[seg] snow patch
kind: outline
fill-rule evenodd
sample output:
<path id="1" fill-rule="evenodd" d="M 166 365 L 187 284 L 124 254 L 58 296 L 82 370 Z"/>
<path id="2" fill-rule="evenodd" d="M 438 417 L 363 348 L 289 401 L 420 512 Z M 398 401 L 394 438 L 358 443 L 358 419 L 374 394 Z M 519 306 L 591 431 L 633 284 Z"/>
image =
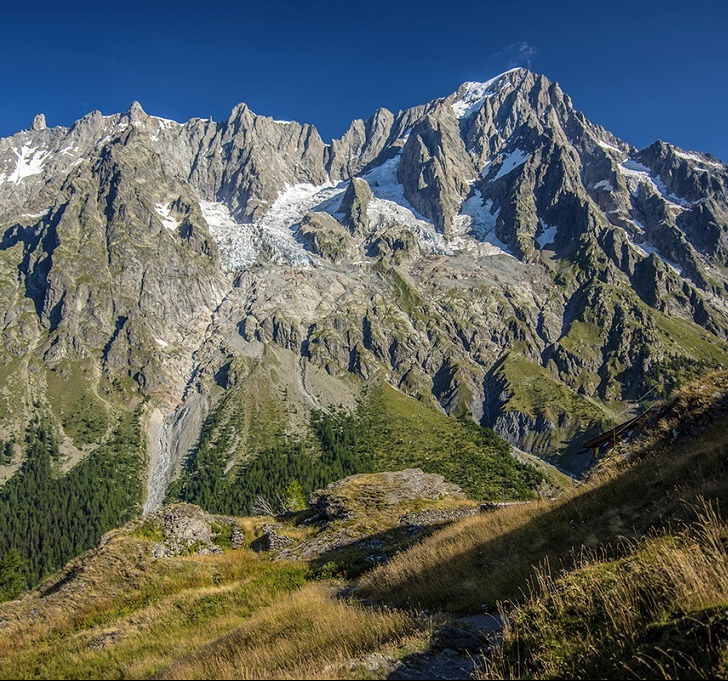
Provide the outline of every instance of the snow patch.
<path id="1" fill-rule="evenodd" d="M 438 233 L 432 223 L 418 218 L 414 212 L 394 201 L 374 197 L 370 202 L 367 211 L 371 228 L 376 231 L 399 226 L 404 227 L 412 233 L 417 240 L 419 248 L 423 253 L 452 255 L 442 234 Z"/>
<path id="2" fill-rule="evenodd" d="M 722 168 L 723 164 L 707 160 L 701 157 L 696 154 L 683 152 L 674 149 L 675 155 L 681 158 L 693 161 L 705 165 L 712 166 L 718 168 Z"/>
<path id="3" fill-rule="evenodd" d="M 459 216 L 454 217 L 449 240 L 437 231 L 432 223 L 421 215 L 405 198 L 404 189 L 397 179 L 400 158 L 399 154 L 362 176 L 368 183 L 373 195 L 367 211 L 373 230 L 401 225 L 414 234 L 423 253 L 452 255 L 456 252 L 468 252 L 478 256 L 511 255 L 506 245 L 497 238 L 494 231 L 498 210 L 494 211 L 492 201 L 488 200 L 484 205 L 480 192 L 476 190 L 473 196 L 463 202 Z"/>
<path id="4" fill-rule="evenodd" d="M 623 174 L 628 177 L 635 177 L 641 180 L 651 180 L 651 172 L 648 167 L 636 161 L 628 159 L 618 166 Z"/>
<path id="5" fill-rule="evenodd" d="M 404 195 L 404 189 L 397 177 L 398 169 L 401 156 L 399 154 L 366 173 L 363 177 L 369 184 L 373 197 L 367 209 L 371 229 L 375 231 L 397 226 L 402 226 L 409 230 L 417 239 L 420 250 L 425 253 L 451 255 L 452 253 L 442 234 L 438 233 L 433 224 L 412 207 Z"/>
<path id="6" fill-rule="evenodd" d="M 535 239 L 539 246 L 539 250 L 543 250 L 546 245 L 554 243 L 558 228 L 557 226 L 549 226 L 541 219 L 540 222 L 542 233 Z"/>
<path id="7" fill-rule="evenodd" d="M 165 341 L 159 338 L 154 338 L 155 342 L 161 347 L 168 347 L 169 344 Z"/>
<path id="8" fill-rule="evenodd" d="M 37 213 L 26 213 L 21 217 L 23 217 L 36 220 L 45 217 L 51 209 L 51 207 L 48 207 L 48 208 L 41 212 Z"/>
<path id="9" fill-rule="evenodd" d="M 520 149 L 516 149 L 504 157 L 501 165 L 496 175 L 491 181 L 495 181 L 509 173 L 516 168 L 524 164 L 530 156 L 530 154 Z M 486 164 L 486 168 L 484 168 L 483 173 L 485 173 L 490 164 Z"/>
<path id="10" fill-rule="evenodd" d="M 429 222 L 414 209 L 404 196 L 404 188 L 399 181 L 397 175 L 400 162 L 401 151 L 394 157 L 366 173 L 363 177 L 368 183 L 375 198 L 396 203 L 408 212 L 418 221 Z"/>
<path id="11" fill-rule="evenodd" d="M 519 69 L 515 68 L 505 72 L 485 82 L 467 82 L 463 84 L 465 87 L 465 92 L 462 97 L 451 105 L 456 116 L 460 119 L 469 118 L 473 113 L 481 108 L 487 98 L 493 95 L 497 90 L 493 88 L 502 77 L 511 72 Z"/>
<path id="12" fill-rule="evenodd" d="M 614 189 L 613 185 L 607 180 L 603 180 L 594 184 L 594 189 L 602 189 L 611 193 Z"/>
<path id="13" fill-rule="evenodd" d="M 48 156 L 48 152 L 37 150 L 24 144 L 19 152 L 12 148 L 18 160 L 14 171 L 4 179 L 10 182 L 17 184 L 27 177 L 42 173 L 42 164 Z"/>
<path id="14" fill-rule="evenodd" d="M 665 257 L 654 244 L 645 239 L 640 242 L 636 242 L 628 232 L 624 230 L 628 243 L 639 253 L 645 257 L 653 253 L 655 254 L 678 275 L 682 277 L 683 269 L 681 266 Z M 637 227 L 640 233 L 640 237 L 646 236 L 644 224 L 632 219 L 633 224 Z"/>
<path id="15" fill-rule="evenodd" d="M 601 147 L 621 154 L 624 153 L 618 148 L 601 140 L 597 140 L 597 144 Z"/>
<path id="16" fill-rule="evenodd" d="M 479 242 L 478 255 L 512 255 L 506 244 L 496 236 L 495 228 L 500 208 L 494 210 L 493 202 L 489 199 L 484 202 L 480 190 L 475 190 L 473 195 L 463 202 L 459 216 L 453 221 L 453 237 L 449 243 L 455 250 L 468 251 L 472 250 L 472 243 L 473 237 Z M 462 237 L 469 236 L 467 241 Z"/>
<path id="17" fill-rule="evenodd" d="M 178 221 L 171 215 L 170 204 L 165 205 L 158 202 L 155 206 L 156 211 L 160 218 L 165 228 L 169 230 L 175 230 L 178 226 Z"/>
<path id="18" fill-rule="evenodd" d="M 663 261 L 667 265 L 679 275 L 682 276 L 683 268 L 679 265 L 668 259 L 660 252 L 658 248 L 648 241 L 645 241 L 641 243 L 633 244 L 646 255 L 654 253 L 660 257 Z"/>
<path id="19" fill-rule="evenodd" d="M 472 82 L 465 83 L 466 89 L 463 98 L 451 105 L 456 116 L 461 119 L 470 117 L 473 113 L 481 108 L 487 98 L 493 93 L 488 92 L 493 81 L 488 81 L 484 83 Z"/>
<path id="20" fill-rule="evenodd" d="M 151 118 L 159 123 L 161 128 L 166 129 L 177 127 L 181 127 L 182 124 L 176 121 L 156 116 L 149 116 Z"/>
<path id="21" fill-rule="evenodd" d="M 631 159 L 630 158 L 618 165 L 619 171 L 625 176 L 629 188 L 633 196 L 638 196 L 640 183 L 646 183 L 651 184 L 664 200 L 681 210 L 691 207 L 695 204 L 669 192 L 659 176 L 653 176 L 650 169 L 646 166 Z"/>
<path id="22" fill-rule="evenodd" d="M 404 189 L 397 179 L 397 174 L 400 161 L 400 154 L 367 172 L 363 177 L 369 184 L 373 197 L 367 209 L 370 225 L 374 231 L 399 225 L 405 227 L 414 234 L 422 251 L 426 253 L 451 254 L 443 235 L 437 232 L 433 224 L 412 207 L 404 195 Z"/>

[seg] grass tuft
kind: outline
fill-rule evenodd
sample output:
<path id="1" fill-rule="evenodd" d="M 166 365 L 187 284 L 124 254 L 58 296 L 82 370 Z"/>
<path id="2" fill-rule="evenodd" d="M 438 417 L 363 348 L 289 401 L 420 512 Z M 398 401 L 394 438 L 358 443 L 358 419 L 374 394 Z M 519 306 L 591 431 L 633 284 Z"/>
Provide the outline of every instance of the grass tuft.
<path id="1" fill-rule="evenodd" d="M 539 571 L 532 582 L 528 601 L 506 616 L 503 646 L 489 661 L 481 676 L 487 679 L 521 678 L 714 678 L 726 672 L 723 663 L 728 651 L 725 635 L 728 630 L 728 523 L 722 520 L 710 504 L 703 504 L 697 522 L 680 532 L 640 539 L 625 546 L 623 556 L 615 560 L 604 560 L 592 551 L 584 555 L 575 569 L 555 579 L 547 568 Z"/>

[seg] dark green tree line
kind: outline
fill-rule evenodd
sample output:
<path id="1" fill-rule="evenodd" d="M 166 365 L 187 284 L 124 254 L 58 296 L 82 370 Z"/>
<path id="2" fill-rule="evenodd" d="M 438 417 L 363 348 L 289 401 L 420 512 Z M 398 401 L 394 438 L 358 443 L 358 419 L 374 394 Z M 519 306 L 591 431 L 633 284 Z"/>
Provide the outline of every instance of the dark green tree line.
<path id="1" fill-rule="evenodd" d="M 234 438 L 233 425 L 220 426 L 214 413 L 208 420 L 196 452 L 179 480 L 169 489 L 168 500 L 180 500 L 197 504 L 211 512 L 235 515 L 248 515 L 259 496 L 266 498 L 273 507 L 280 507 L 291 484 L 295 483 L 306 498 L 315 489 L 354 474 L 419 467 L 426 472 L 439 473 L 459 485 L 474 498 L 500 500 L 504 492 L 508 500 L 533 497 L 535 488 L 545 479 L 543 473 L 531 466 L 518 462 L 510 453 L 510 447 L 491 430 L 464 419 L 448 421 L 452 428 L 452 441 L 447 443 L 447 455 L 430 456 L 427 452 L 404 452 L 397 446 L 398 436 L 387 414 L 361 405 L 354 414 L 338 410 L 312 413 L 307 434 L 289 438 L 282 434 L 274 447 L 251 453 L 248 459 L 225 474 Z"/>
<path id="2" fill-rule="evenodd" d="M 16 555 L 25 563 L 24 586 L 32 586 L 76 556 L 96 545 L 104 533 L 124 523 L 139 511 L 142 498 L 142 474 L 141 440 L 138 413 L 123 415 L 112 438 L 62 477 L 54 472 L 54 460 L 58 458 L 58 445 L 49 422 L 40 416 L 28 430 L 25 445 L 25 459 L 20 469 L 0 491 L 0 555 L 5 560 Z"/>

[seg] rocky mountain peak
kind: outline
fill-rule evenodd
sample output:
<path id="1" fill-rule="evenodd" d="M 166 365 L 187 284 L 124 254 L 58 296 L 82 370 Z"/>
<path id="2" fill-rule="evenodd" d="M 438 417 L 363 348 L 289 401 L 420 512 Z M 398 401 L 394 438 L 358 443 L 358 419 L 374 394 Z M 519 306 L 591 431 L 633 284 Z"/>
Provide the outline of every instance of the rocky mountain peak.
<path id="1" fill-rule="evenodd" d="M 139 102 L 135 100 L 131 104 L 126 112 L 132 123 L 142 121 L 146 121 L 149 117 L 144 110 Z"/>
<path id="2" fill-rule="evenodd" d="M 444 100 L 449 103 L 456 116 L 461 119 L 467 119 L 480 109 L 486 99 L 504 87 L 513 86 L 517 75 L 522 77 L 530 73 L 527 69 L 519 67 L 505 72 L 484 82 L 477 82 L 473 81 L 462 83 L 456 91 Z"/>
<path id="3" fill-rule="evenodd" d="M 233 124 L 234 122 L 247 116 L 249 117 L 254 115 L 247 105 L 241 102 L 234 106 L 228 118 L 228 124 Z"/>
<path id="4" fill-rule="evenodd" d="M 46 120 L 44 114 L 40 113 L 35 116 L 33 120 L 31 129 L 34 131 L 41 131 L 46 129 Z"/>

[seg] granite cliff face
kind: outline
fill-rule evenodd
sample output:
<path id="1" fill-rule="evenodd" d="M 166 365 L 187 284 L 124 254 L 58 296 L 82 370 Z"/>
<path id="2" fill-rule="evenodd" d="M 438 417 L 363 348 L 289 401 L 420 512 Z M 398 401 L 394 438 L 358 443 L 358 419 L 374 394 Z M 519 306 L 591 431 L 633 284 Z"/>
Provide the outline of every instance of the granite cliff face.
<path id="1" fill-rule="evenodd" d="M 263 398 L 283 404 L 281 418 L 294 428 L 308 409 L 352 403 L 365 383 L 382 380 L 451 414 L 471 416 L 519 446 L 545 456 L 554 454 L 564 440 L 681 379 L 720 365 L 728 356 L 728 168 L 714 157 L 657 142 L 641 152 L 585 119 L 555 82 L 518 68 L 485 83 L 466 83 L 450 96 L 396 114 L 380 108 L 367 122 L 355 121 L 341 139 L 325 144 L 314 127 L 257 116 L 241 103 L 225 122 L 195 119 L 183 124 L 147 115 L 136 102 L 126 113 L 106 117 L 95 111 L 68 128 L 48 127 L 40 115 L 30 129 L 0 141 L 0 415 L 0 438 L 20 434 L 36 404 L 46 404 L 60 417 L 70 462 L 79 458 L 105 435 L 103 428 L 75 437 L 69 424 L 81 408 L 107 417 L 144 399 L 150 458 L 150 509 L 160 503 L 167 485 L 198 438 L 203 419 L 231 395 L 240 405 L 241 448 Z"/>

